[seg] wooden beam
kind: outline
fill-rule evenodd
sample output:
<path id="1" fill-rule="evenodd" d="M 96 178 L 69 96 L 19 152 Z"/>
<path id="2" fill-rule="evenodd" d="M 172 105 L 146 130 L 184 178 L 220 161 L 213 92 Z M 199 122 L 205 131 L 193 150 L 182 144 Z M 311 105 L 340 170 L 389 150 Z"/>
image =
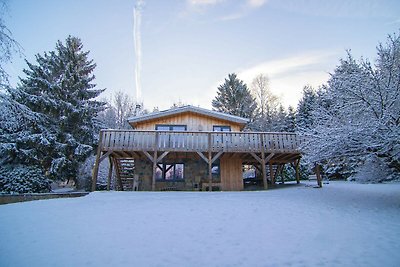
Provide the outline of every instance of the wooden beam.
<path id="1" fill-rule="evenodd" d="M 152 162 L 153 162 L 153 157 L 148 153 L 150 152 L 144 151 L 142 151 L 147 158 Z"/>
<path id="2" fill-rule="evenodd" d="M 127 152 L 123 151 L 120 151 L 120 152 L 124 157 L 131 158 L 131 154 L 130 156 Z"/>
<path id="3" fill-rule="evenodd" d="M 202 152 L 200 152 L 196 151 L 197 155 L 198 154 L 207 164 L 208 162 L 207 156 L 206 158 Z"/>
<path id="4" fill-rule="evenodd" d="M 130 153 L 131 153 L 133 158 L 137 159 L 140 158 L 140 155 L 134 151 L 130 151 Z"/>
<path id="5" fill-rule="evenodd" d="M 208 133 L 208 163 L 209 181 L 209 192 L 212 192 L 212 159 L 211 142 L 211 133 Z"/>
<path id="6" fill-rule="evenodd" d="M 99 162 L 102 152 L 102 145 L 103 133 L 104 132 L 100 131 L 99 143 L 98 147 L 97 152 L 95 163 L 93 170 L 92 177 L 92 186 L 91 191 L 96 191 L 96 187 L 98 175 L 99 169 Z"/>
<path id="7" fill-rule="evenodd" d="M 265 159 L 266 162 L 269 162 L 275 154 L 274 153 L 270 153 Z"/>
<path id="8" fill-rule="evenodd" d="M 250 152 L 250 153 L 253 157 L 255 159 L 261 164 L 262 163 L 262 159 L 255 154 L 254 152 Z"/>
<path id="9" fill-rule="evenodd" d="M 211 163 L 214 163 L 223 153 L 223 151 L 220 151 L 212 158 Z"/>
<path id="10" fill-rule="evenodd" d="M 262 171 L 260 167 L 256 164 L 250 164 L 253 166 L 261 173 Z"/>
<path id="11" fill-rule="evenodd" d="M 119 167 L 117 163 L 117 159 L 113 158 L 115 167 L 116 167 L 116 171 L 118 183 L 119 185 L 120 191 L 124 191 L 124 190 L 120 174 Z"/>
<path id="12" fill-rule="evenodd" d="M 263 135 L 261 135 L 261 162 L 262 175 L 264 187 L 265 190 L 268 189 L 268 183 L 266 173 L 266 162 L 265 157 L 264 144 Z"/>
<path id="13" fill-rule="evenodd" d="M 99 160 L 99 164 L 112 153 L 112 151 L 108 151 L 103 155 L 101 156 Z"/>
<path id="14" fill-rule="evenodd" d="M 152 183 L 151 188 L 152 186 L 152 191 L 155 191 L 156 176 L 157 164 L 157 151 L 154 151 L 152 162 L 153 162 L 153 168 L 152 179 Z"/>
<path id="15" fill-rule="evenodd" d="M 157 161 L 157 152 L 159 136 L 159 132 L 157 130 L 155 133 L 155 140 L 153 148 L 154 148 L 153 159 L 152 158 L 153 165 L 152 182 L 152 186 L 151 184 L 152 190 L 153 191 L 155 191 L 156 179 Z"/>
<path id="16" fill-rule="evenodd" d="M 283 178 L 285 178 L 283 174 L 283 172 L 285 164 L 281 165 L 280 164 L 281 167 L 280 169 L 281 181 L 283 185 L 285 183 L 285 179 Z"/>
<path id="17" fill-rule="evenodd" d="M 113 162 L 110 156 L 109 158 L 109 169 L 107 181 L 107 191 L 110 191 L 111 180 L 113 168 Z"/>
<path id="18" fill-rule="evenodd" d="M 299 169 L 300 163 L 300 159 L 298 159 L 295 164 L 296 177 L 296 181 L 298 185 L 300 182 L 300 174 Z"/>
<path id="19" fill-rule="evenodd" d="M 269 168 L 271 183 L 274 184 L 275 184 L 275 179 L 273 170 L 272 165 L 271 161 L 270 163 L 269 161 Z"/>
<path id="20" fill-rule="evenodd" d="M 161 161 L 167 154 L 168 156 L 169 151 L 165 151 L 162 155 L 157 158 L 157 163 Z"/>

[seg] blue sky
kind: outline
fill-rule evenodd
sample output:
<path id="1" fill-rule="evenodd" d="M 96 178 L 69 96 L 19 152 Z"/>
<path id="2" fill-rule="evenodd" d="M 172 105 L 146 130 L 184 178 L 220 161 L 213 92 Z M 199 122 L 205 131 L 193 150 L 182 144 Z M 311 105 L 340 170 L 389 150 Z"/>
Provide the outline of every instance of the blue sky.
<path id="1" fill-rule="evenodd" d="M 305 84 L 317 86 L 325 82 L 341 57 L 345 57 L 345 50 L 350 48 L 357 59 L 362 56 L 374 60 L 377 42 L 384 42 L 388 34 L 400 32 L 400 0 L 337 0 L 333 1 L 303 0 L 196 0 L 165 1 L 149 0 L 144 2 L 141 11 L 142 97 L 145 107 L 151 110 L 156 106 L 162 109 L 168 108 L 177 101 L 209 108 L 219 85 L 229 73 L 236 72 L 248 85 L 257 74 L 263 73 L 269 75 L 271 90 L 279 96 L 285 105 L 296 105 Z M 90 56 L 97 64 L 95 81 L 99 88 L 108 88 L 103 96 L 107 97 L 120 89 L 135 98 L 135 61 L 133 28 L 133 11 L 136 1 L 117 0 L 113 1 L 85 0 L 58 1 L 54 0 L 8 0 L 9 11 L 5 21 L 16 40 L 22 45 L 26 59 L 33 63 L 35 54 L 53 50 L 57 40 L 64 40 L 69 34 L 82 38 L 85 50 L 91 50 Z M 23 59 L 16 57 L 8 68 L 12 84 L 16 84 L 26 65 Z"/>

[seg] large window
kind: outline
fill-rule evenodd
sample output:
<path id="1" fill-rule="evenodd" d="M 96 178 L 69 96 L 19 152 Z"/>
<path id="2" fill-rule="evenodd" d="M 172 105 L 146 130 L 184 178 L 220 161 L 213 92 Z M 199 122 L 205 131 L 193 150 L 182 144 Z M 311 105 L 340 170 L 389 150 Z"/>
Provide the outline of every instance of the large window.
<path id="1" fill-rule="evenodd" d="M 220 132 L 229 132 L 231 131 L 231 127 L 230 126 L 226 126 L 216 125 L 214 126 L 213 127 L 213 131 Z"/>
<path id="2" fill-rule="evenodd" d="M 156 126 L 156 130 L 165 131 L 185 131 L 187 130 L 187 126 L 185 125 L 167 125 L 159 124 L 157 125 Z"/>
<path id="3" fill-rule="evenodd" d="M 223 134 L 219 134 L 217 135 L 213 135 L 213 140 L 214 144 L 219 145 L 224 142 L 229 141 L 229 138 L 227 136 L 223 137 Z M 214 125 L 213 127 L 213 131 L 216 132 L 229 132 L 231 131 L 231 127 L 230 126 L 218 125 Z"/>
<path id="4" fill-rule="evenodd" d="M 159 180 L 165 180 L 169 181 L 174 180 L 183 180 L 184 178 L 184 164 L 182 163 L 170 163 L 172 164 L 167 163 L 163 163 L 161 164 L 157 164 L 156 175 L 156 179 Z"/>

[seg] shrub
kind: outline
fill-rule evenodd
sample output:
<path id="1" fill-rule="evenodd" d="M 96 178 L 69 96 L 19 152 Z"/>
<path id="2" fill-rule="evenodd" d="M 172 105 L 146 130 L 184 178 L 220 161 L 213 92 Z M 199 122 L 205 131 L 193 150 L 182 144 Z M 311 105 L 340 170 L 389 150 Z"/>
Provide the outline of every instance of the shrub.
<path id="1" fill-rule="evenodd" d="M 50 191 L 52 189 L 50 187 L 51 181 L 43 175 L 43 173 L 38 167 L 32 166 L 17 165 L 17 166 L 6 165 L 0 167 L 0 192 L 13 194 L 20 193 L 45 193 Z"/>

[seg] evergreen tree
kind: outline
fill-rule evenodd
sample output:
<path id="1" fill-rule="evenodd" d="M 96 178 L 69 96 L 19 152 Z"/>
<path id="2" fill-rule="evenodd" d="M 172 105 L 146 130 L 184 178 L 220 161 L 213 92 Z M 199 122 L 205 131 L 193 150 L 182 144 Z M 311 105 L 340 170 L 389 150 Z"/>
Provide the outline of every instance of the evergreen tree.
<path id="1" fill-rule="evenodd" d="M 303 94 L 298 104 L 297 110 L 296 121 L 296 125 L 299 129 L 303 129 L 311 127 L 313 123 L 313 117 L 312 112 L 314 111 L 316 104 L 317 99 L 317 95 L 315 91 L 311 86 L 308 85 L 303 88 Z"/>
<path id="2" fill-rule="evenodd" d="M 289 106 L 285 120 L 285 126 L 284 131 L 287 132 L 295 132 L 296 130 L 296 114 L 295 109 L 291 106 Z"/>
<path id="3" fill-rule="evenodd" d="M 23 141 L 16 149 L 16 155 L 21 155 L 21 149 L 30 151 L 24 159 L 15 158 L 13 163 L 26 162 L 40 166 L 44 173 L 54 179 L 76 179 L 76 175 L 79 165 L 93 152 L 98 140 L 99 123 L 96 118 L 98 113 L 104 109 L 104 103 L 94 100 L 103 90 L 95 89 L 93 70 L 96 65 L 88 57 L 89 52 L 82 51 L 82 41 L 78 38 L 69 36 L 64 43 L 58 41 L 55 51 L 48 52 L 43 55 L 36 55 L 37 65 L 27 62 L 28 69 L 23 70 L 27 77 L 22 79 L 18 88 L 9 90 L 12 100 L 27 108 L 40 117 L 43 122 L 37 129 L 32 129 L 33 133 L 26 137 L 30 140 Z M 32 140 L 35 133 L 46 147 L 38 148 Z"/>
<path id="4" fill-rule="evenodd" d="M 218 111 L 242 117 L 253 119 L 256 113 L 257 105 L 254 98 L 251 94 L 247 86 L 242 80 L 238 79 L 236 74 L 233 73 L 228 75 L 228 77 L 223 84 L 218 87 L 217 95 L 213 101 L 212 99 L 212 107 Z"/>

